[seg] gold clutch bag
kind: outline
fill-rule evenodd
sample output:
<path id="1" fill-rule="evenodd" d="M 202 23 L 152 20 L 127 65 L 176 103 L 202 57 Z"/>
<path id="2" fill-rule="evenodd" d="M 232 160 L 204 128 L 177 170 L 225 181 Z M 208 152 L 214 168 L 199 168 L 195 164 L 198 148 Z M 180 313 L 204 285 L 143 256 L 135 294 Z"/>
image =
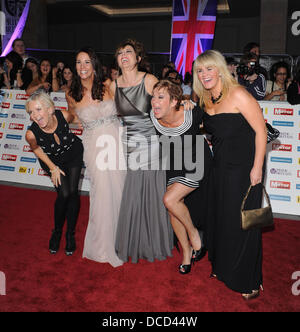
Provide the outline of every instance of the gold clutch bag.
<path id="1" fill-rule="evenodd" d="M 243 230 L 248 230 L 252 228 L 260 228 L 268 226 L 272 226 L 274 224 L 272 210 L 269 197 L 264 186 L 265 185 L 262 185 L 263 189 L 264 194 L 265 193 L 268 204 L 266 207 L 257 209 L 249 210 L 244 210 L 244 206 L 249 194 L 252 187 L 251 184 L 243 200 L 241 207 L 241 226 Z"/>

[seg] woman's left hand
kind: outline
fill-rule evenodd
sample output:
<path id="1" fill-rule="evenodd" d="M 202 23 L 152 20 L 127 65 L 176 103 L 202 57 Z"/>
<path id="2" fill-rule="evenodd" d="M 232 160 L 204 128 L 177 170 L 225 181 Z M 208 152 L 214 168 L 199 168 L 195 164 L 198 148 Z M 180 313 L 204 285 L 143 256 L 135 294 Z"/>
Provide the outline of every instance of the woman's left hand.
<path id="1" fill-rule="evenodd" d="M 262 170 L 261 168 L 253 167 L 250 173 L 250 181 L 252 186 L 254 186 L 262 182 Z"/>
<path id="2" fill-rule="evenodd" d="M 61 173 L 64 177 L 65 175 L 65 174 L 57 165 L 54 169 L 50 170 L 51 174 L 51 180 L 55 187 L 59 187 L 57 186 L 61 185 Z"/>

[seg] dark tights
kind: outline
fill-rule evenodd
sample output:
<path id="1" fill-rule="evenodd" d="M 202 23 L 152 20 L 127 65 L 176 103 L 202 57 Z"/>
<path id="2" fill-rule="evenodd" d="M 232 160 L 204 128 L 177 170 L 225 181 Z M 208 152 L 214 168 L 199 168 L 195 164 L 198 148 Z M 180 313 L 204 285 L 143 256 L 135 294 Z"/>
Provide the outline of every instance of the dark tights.
<path id="1" fill-rule="evenodd" d="M 67 233 L 71 233 L 75 231 L 75 227 L 76 225 L 80 207 L 80 199 L 78 191 L 78 186 L 80 178 L 81 171 L 81 167 L 75 167 L 71 168 L 64 168 L 63 171 L 65 172 L 66 176 L 61 175 L 61 186 L 55 187 L 57 192 L 57 196 L 54 207 L 54 212 L 55 230 L 61 231 L 64 225 L 65 219 L 67 219 Z"/>

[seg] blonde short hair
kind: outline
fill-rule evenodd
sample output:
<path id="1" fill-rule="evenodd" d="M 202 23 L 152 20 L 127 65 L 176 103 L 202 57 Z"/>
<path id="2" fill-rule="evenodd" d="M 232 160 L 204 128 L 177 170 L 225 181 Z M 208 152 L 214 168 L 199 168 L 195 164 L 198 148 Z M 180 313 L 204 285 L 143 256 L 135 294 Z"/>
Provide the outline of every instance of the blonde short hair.
<path id="1" fill-rule="evenodd" d="M 199 98 L 199 102 L 200 106 L 204 105 L 205 107 L 210 101 L 211 96 L 209 91 L 204 88 L 198 77 L 197 72 L 200 66 L 209 67 L 213 67 L 217 68 L 221 78 L 222 84 L 222 98 L 226 97 L 226 96 L 231 88 L 239 85 L 238 83 L 229 71 L 227 65 L 226 61 L 222 54 L 218 51 L 214 50 L 208 50 L 198 56 L 195 61 L 193 67 L 193 89 Z"/>
<path id="2" fill-rule="evenodd" d="M 39 90 L 35 92 L 27 99 L 25 106 L 26 108 L 26 112 L 29 113 L 29 102 L 34 101 L 40 101 L 47 109 L 52 108 L 54 112 L 55 106 L 53 101 L 47 93 L 41 90 Z"/>

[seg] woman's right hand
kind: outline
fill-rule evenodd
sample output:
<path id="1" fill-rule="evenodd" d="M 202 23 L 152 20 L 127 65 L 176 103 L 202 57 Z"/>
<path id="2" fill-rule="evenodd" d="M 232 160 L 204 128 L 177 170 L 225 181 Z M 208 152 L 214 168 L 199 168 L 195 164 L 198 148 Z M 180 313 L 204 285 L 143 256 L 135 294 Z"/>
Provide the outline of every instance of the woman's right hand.
<path id="1" fill-rule="evenodd" d="M 285 94 L 286 92 L 286 91 L 279 89 L 277 90 L 275 90 L 272 92 L 273 96 L 280 96 Z"/>
<path id="2" fill-rule="evenodd" d="M 51 180 L 55 187 L 58 187 L 58 185 L 61 185 L 61 180 L 60 175 L 61 173 L 64 177 L 65 175 L 65 174 L 57 165 L 54 169 L 50 170 L 51 174 Z"/>
<path id="3" fill-rule="evenodd" d="M 260 167 L 253 167 L 250 173 L 250 181 L 252 186 L 254 186 L 262 182 L 262 168 Z"/>

